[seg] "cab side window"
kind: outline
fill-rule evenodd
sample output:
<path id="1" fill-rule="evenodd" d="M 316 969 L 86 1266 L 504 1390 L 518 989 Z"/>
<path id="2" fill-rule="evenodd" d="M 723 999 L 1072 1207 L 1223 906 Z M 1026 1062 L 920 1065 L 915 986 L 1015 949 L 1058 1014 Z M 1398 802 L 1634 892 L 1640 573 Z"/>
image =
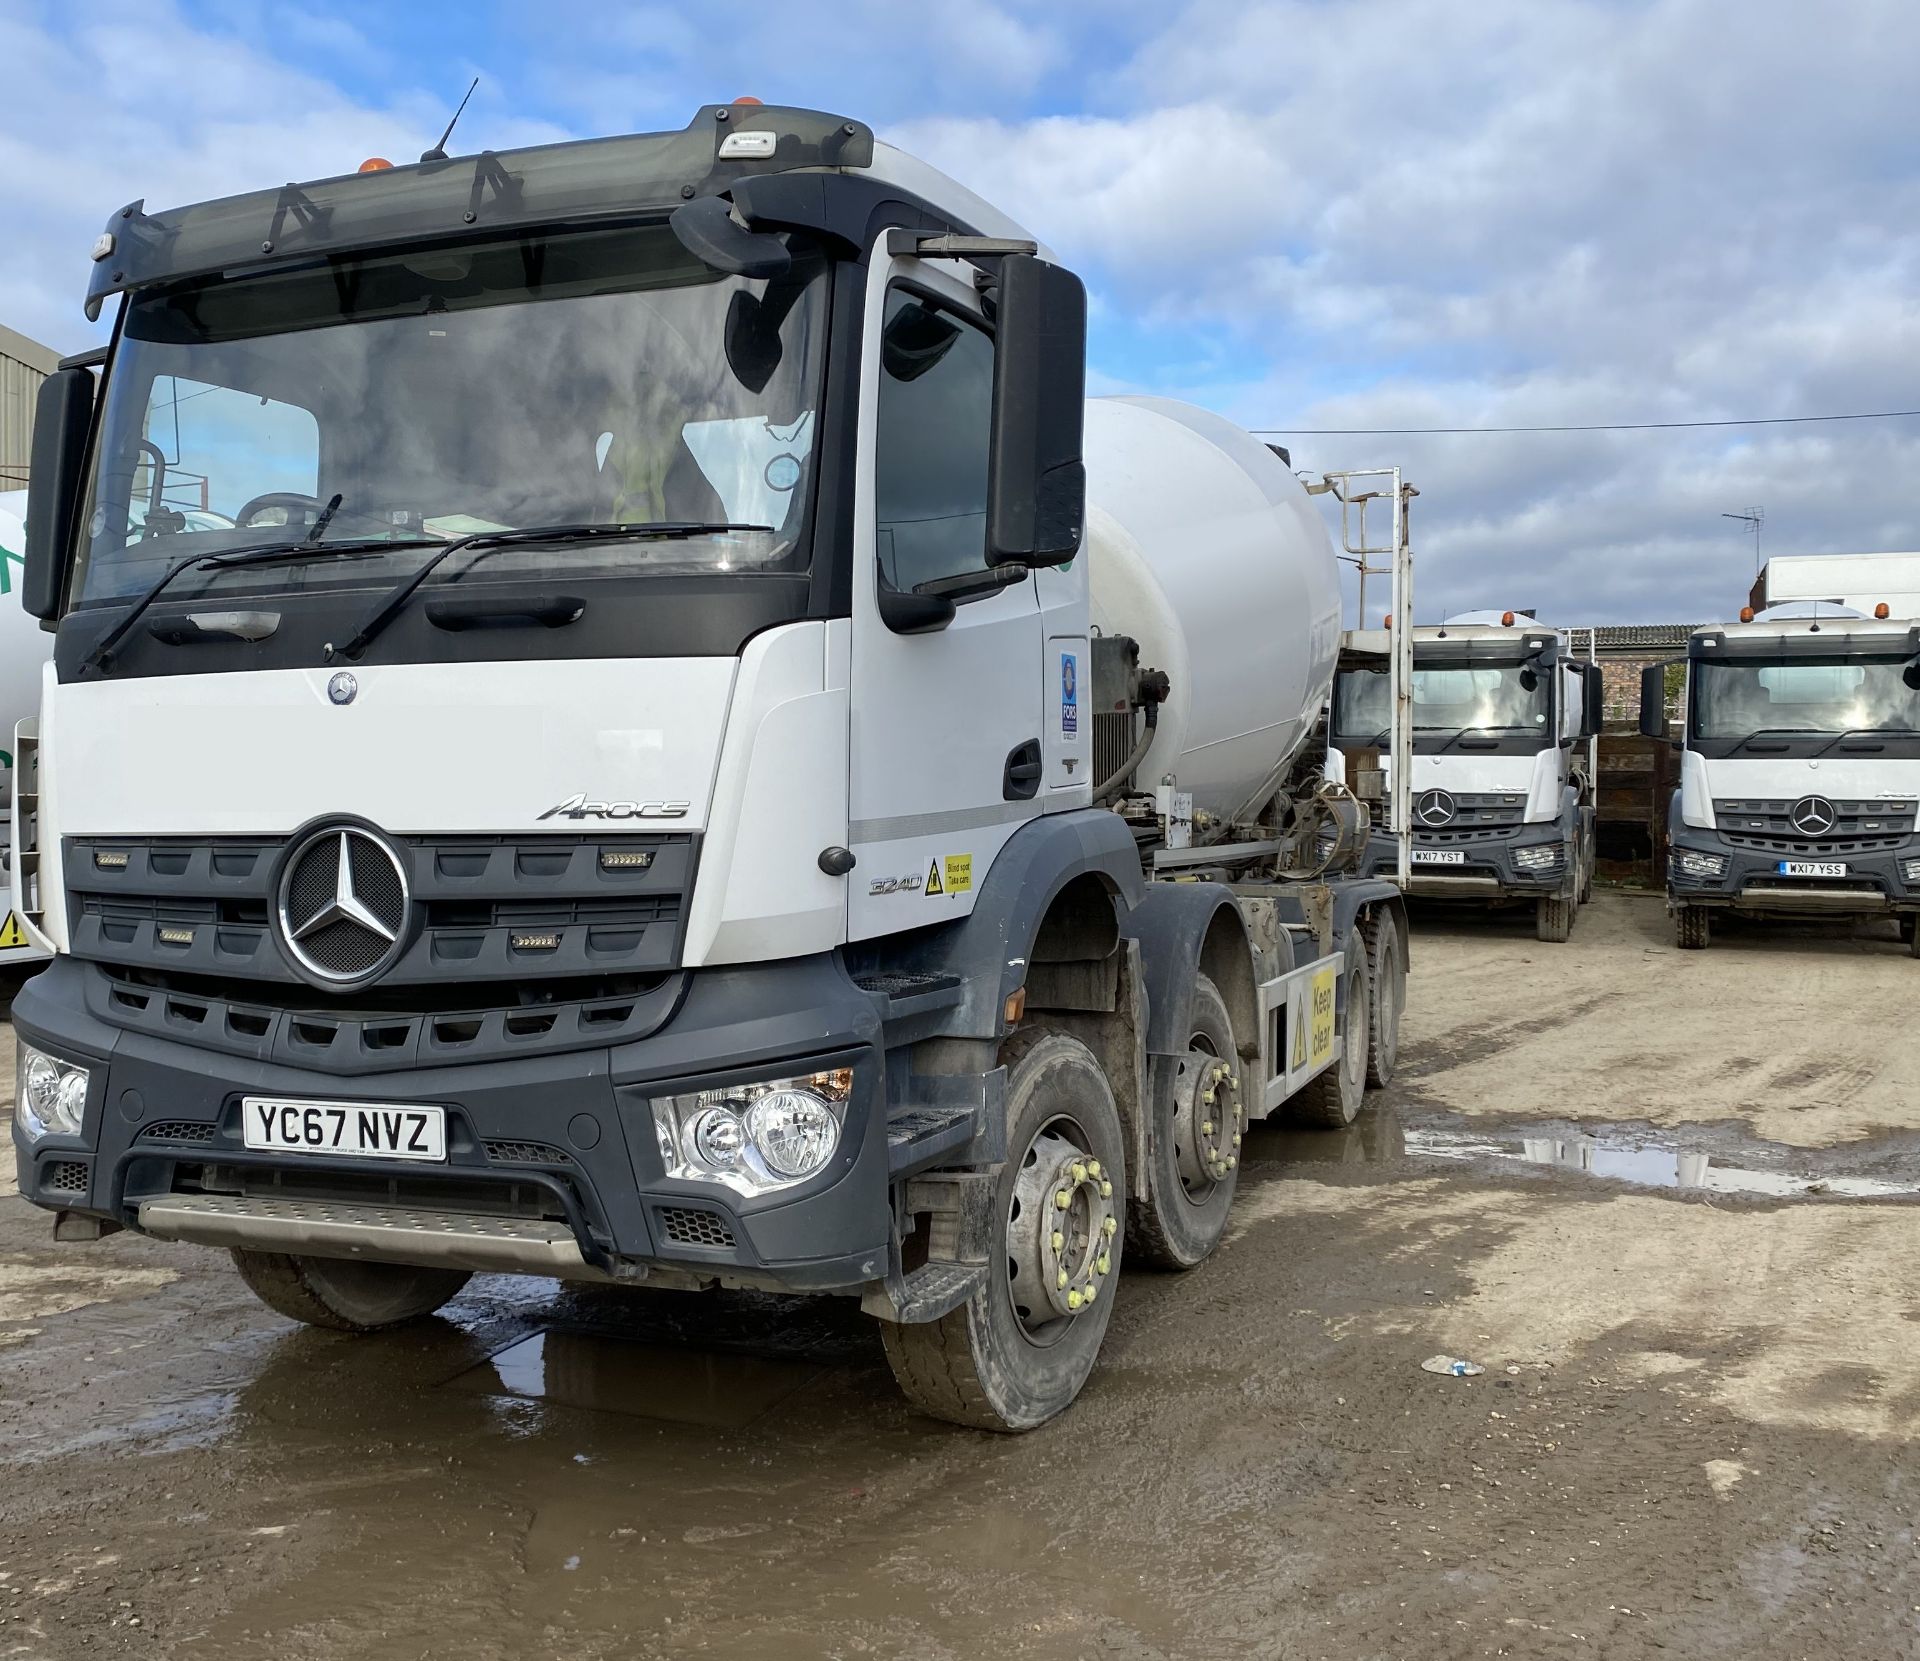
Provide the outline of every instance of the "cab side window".
<path id="1" fill-rule="evenodd" d="M 896 286 L 887 298 L 882 340 L 875 469 L 877 549 L 881 575 L 895 590 L 908 591 L 929 580 L 977 573 L 984 569 L 994 352 L 992 337 L 978 324 L 910 289 Z"/>

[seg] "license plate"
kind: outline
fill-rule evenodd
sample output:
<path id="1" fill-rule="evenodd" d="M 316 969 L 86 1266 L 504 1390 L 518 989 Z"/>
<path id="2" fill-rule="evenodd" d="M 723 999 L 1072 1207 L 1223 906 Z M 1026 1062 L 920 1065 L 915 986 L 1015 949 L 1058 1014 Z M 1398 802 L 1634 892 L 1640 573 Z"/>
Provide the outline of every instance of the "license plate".
<path id="1" fill-rule="evenodd" d="M 290 1153 L 423 1161 L 445 1161 L 445 1111 L 437 1106 L 390 1105 L 250 1097 L 242 1100 L 243 1140 L 247 1149 Z"/>
<path id="2" fill-rule="evenodd" d="M 1465 851 L 1459 850 L 1424 850 L 1416 848 L 1410 851 L 1412 863 L 1463 865 L 1466 861 Z"/>
<path id="3" fill-rule="evenodd" d="M 1782 860 L 1777 863 L 1777 873 L 1784 876 L 1828 878 L 1845 876 L 1848 872 L 1848 865 L 1843 862 L 1817 862 Z"/>

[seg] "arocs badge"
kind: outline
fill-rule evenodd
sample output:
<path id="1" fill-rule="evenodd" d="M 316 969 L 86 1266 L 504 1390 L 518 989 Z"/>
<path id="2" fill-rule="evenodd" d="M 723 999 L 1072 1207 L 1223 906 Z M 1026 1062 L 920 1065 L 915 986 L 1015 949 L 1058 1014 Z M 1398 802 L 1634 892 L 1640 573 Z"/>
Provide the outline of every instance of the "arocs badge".
<path id="1" fill-rule="evenodd" d="M 1061 656 L 1061 719 L 1060 730 L 1063 736 L 1076 736 L 1078 728 L 1077 686 L 1077 658 L 1075 654 L 1063 652 Z"/>

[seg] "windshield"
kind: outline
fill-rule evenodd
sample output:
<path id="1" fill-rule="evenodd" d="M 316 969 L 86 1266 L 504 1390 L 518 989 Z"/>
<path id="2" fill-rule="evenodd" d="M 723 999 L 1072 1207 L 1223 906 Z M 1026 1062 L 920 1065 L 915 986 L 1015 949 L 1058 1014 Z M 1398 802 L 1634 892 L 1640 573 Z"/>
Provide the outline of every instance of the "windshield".
<path id="1" fill-rule="evenodd" d="M 1692 734 L 1696 739 L 1734 741 L 1764 736 L 1790 748 L 1852 734 L 1863 738 L 1920 736 L 1920 665 L 1905 655 L 1870 658 L 1837 656 L 1781 659 L 1698 660 L 1691 667 Z"/>
<path id="2" fill-rule="evenodd" d="M 320 261 L 299 270 L 224 279 L 137 298 L 129 306 L 112 369 L 73 601 L 79 606 L 124 600 L 186 555 L 307 538 L 325 514 L 324 539 L 421 542 L 501 529 L 661 522 L 768 527 L 665 539 L 580 542 L 455 555 L 446 575 L 479 584 L 555 574 L 790 573 L 802 570 L 825 330 L 825 260 L 796 240 L 792 273 L 772 282 L 723 277 L 693 258 L 663 225 Z M 319 560 L 183 576 L 177 592 L 284 590 L 393 582 L 431 553 L 416 547 L 346 562 Z"/>
<path id="3" fill-rule="evenodd" d="M 1523 748 L 1538 749 L 1552 737 L 1548 673 L 1533 664 L 1415 666 L 1412 675 L 1412 720 L 1416 750 L 1425 752 L 1458 735 L 1480 735 L 1510 749 L 1516 740 Z M 1342 672 L 1337 681 L 1334 714 L 1335 737 L 1352 746 L 1387 749 L 1392 715 L 1387 671 L 1366 669 Z"/>

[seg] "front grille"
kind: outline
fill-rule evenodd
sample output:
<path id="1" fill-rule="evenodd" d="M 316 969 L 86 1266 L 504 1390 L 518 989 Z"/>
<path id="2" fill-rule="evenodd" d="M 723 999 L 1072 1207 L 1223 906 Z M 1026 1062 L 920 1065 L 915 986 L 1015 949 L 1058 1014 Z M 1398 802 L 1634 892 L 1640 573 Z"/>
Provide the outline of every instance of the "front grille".
<path id="1" fill-rule="evenodd" d="M 1491 826 L 1516 827 L 1523 823 L 1527 799 L 1525 792 L 1460 793 L 1452 795 L 1454 814 L 1445 826 L 1430 826 L 1419 817 L 1418 804 L 1425 790 L 1415 792 L 1413 799 L 1415 808 L 1414 829 L 1419 836 L 1478 829 Z M 1383 806 L 1382 827 L 1390 829 L 1390 818 Z"/>
<path id="2" fill-rule="evenodd" d="M 1765 891 L 1786 894 L 1804 894 L 1811 891 L 1839 891 L 1878 895 L 1883 892 L 1880 884 L 1871 879 L 1847 878 L 1798 879 L 1770 877 L 1752 877 L 1745 882 L 1743 892 Z"/>
<path id="3" fill-rule="evenodd" d="M 658 1213 L 667 1241 L 672 1244 L 720 1249 L 732 1249 L 735 1244 L 734 1236 L 725 1219 L 718 1213 L 704 1209 L 664 1207 Z"/>
<path id="4" fill-rule="evenodd" d="M 140 1134 L 141 1140 L 199 1144 L 213 1142 L 218 1127 L 208 1122 L 167 1121 L 146 1127 Z"/>
<path id="5" fill-rule="evenodd" d="M 1511 840 L 1521 826 L 1517 824 L 1506 827 L 1482 829 L 1440 829 L 1416 828 L 1412 842 L 1415 847 L 1449 847 L 1475 843 L 1495 843 Z"/>
<path id="6" fill-rule="evenodd" d="M 72 1161 L 53 1161 L 44 1166 L 41 1181 L 41 1193 L 85 1196 L 88 1190 L 88 1168 L 85 1163 Z"/>
<path id="7" fill-rule="evenodd" d="M 1764 835 L 1746 832 L 1722 831 L 1724 840 L 1732 845 L 1770 853 L 1824 857 L 1889 851 L 1900 847 L 1909 839 L 1904 835 L 1842 838 L 1835 836 L 1820 838 Z"/>
<path id="8" fill-rule="evenodd" d="M 1913 800 L 1881 800 L 1818 798 L 1829 805 L 1835 818 L 1831 828 L 1814 836 L 1793 823 L 1793 811 L 1808 797 L 1754 798 L 1715 799 L 1712 805 L 1720 831 L 1793 843 L 1793 852 L 1805 847 L 1833 848 L 1840 842 L 1858 842 L 1863 847 L 1893 845 L 1914 831 L 1916 806 Z"/>
<path id="9" fill-rule="evenodd" d="M 490 1162 L 512 1164 L 558 1165 L 572 1164 L 570 1155 L 553 1146 L 536 1142 L 500 1140 L 483 1143 L 486 1156 Z"/>
<path id="10" fill-rule="evenodd" d="M 687 833 L 597 835 L 370 837 L 355 827 L 345 832 L 353 901 L 379 922 L 375 929 L 333 910 L 341 892 L 342 833 L 331 828 L 299 844 L 236 838 L 71 838 L 63 850 L 77 957 L 137 969 L 249 983 L 295 983 L 305 975 L 345 985 L 371 974 L 382 987 L 581 980 L 657 975 L 677 968 L 697 855 L 697 838 Z M 281 939 L 276 914 L 284 896 L 289 926 L 299 934 L 296 951 Z M 393 848 L 405 877 L 383 856 L 381 841 Z M 400 935 L 392 954 L 384 928 Z"/>

